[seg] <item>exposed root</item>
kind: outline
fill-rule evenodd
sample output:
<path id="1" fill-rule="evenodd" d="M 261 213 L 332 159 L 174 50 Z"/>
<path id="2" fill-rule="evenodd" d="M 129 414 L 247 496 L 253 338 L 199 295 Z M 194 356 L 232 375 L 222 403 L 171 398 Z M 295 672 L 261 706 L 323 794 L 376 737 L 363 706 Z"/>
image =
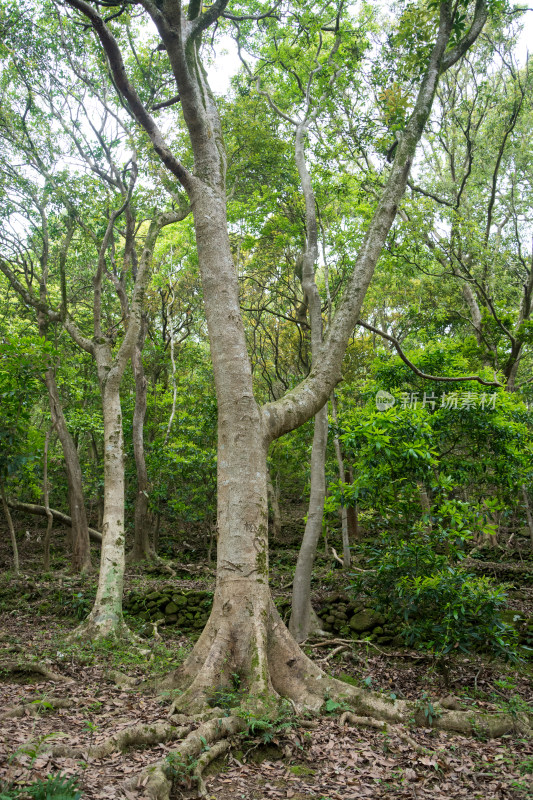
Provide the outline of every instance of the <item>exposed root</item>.
<path id="1" fill-rule="evenodd" d="M 139 679 L 133 678 L 125 674 L 118 671 L 112 671 L 109 673 L 109 677 L 120 689 L 127 689 L 132 688 L 138 686 L 141 682 Z"/>
<path id="2" fill-rule="evenodd" d="M 350 712 L 344 712 L 339 719 L 339 724 L 342 728 L 348 723 L 357 727 L 367 727 L 385 731 L 388 727 L 386 722 L 374 719 L 375 718 L 358 716 Z"/>
<path id="3" fill-rule="evenodd" d="M 51 709 L 62 709 L 71 707 L 74 703 L 70 700 L 62 698 L 50 697 L 40 701 L 24 702 L 17 706 L 9 709 L 0 715 L 0 721 L 11 718 L 20 718 L 26 716 L 37 716 L 44 711 Z"/>
<path id="4" fill-rule="evenodd" d="M 408 725 L 413 722 L 422 727 L 428 726 L 423 707 L 408 701 L 397 699 L 393 700 L 352 686 L 324 676 L 323 688 L 327 690 L 328 696 L 350 703 L 359 717 L 375 719 L 383 723 Z M 462 710 L 448 710 L 436 703 L 434 707 L 431 726 L 441 730 L 469 735 L 481 735 L 490 738 L 496 738 L 511 733 L 527 736 L 533 736 L 532 724 L 533 718 L 524 713 L 518 715 Z"/>
<path id="5" fill-rule="evenodd" d="M 0 669 L 14 675 L 21 674 L 36 675 L 40 675 L 50 681 L 66 683 L 73 683 L 72 679 L 64 676 L 49 669 L 40 663 L 28 662 L 9 662 L 1 664 Z"/>
<path id="6" fill-rule="evenodd" d="M 129 642 L 136 646 L 146 644 L 143 640 L 131 631 L 126 624 L 121 616 L 107 618 L 100 622 L 95 622 L 90 616 L 79 625 L 79 626 L 66 637 L 66 641 L 73 644 L 81 640 L 91 642 L 112 638 L 118 641 Z"/>
<path id="7" fill-rule="evenodd" d="M 103 759 L 118 751 L 124 751 L 134 747 L 151 746 L 165 742 L 179 740 L 190 732 L 192 725 L 177 727 L 167 723 L 155 723 L 151 724 L 139 724 L 128 727 L 98 744 L 91 746 L 89 750 L 72 747 L 68 745 L 54 745 L 45 749 L 54 757 Z"/>
<path id="8" fill-rule="evenodd" d="M 316 649 L 322 647 L 336 645 L 347 645 L 353 643 L 354 640 L 350 639 L 344 639 L 334 638 L 336 639 L 331 639 L 317 642 L 312 644 L 304 644 L 311 649 Z"/>
<path id="9" fill-rule="evenodd" d="M 183 665 L 160 684 L 160 688 L 183 688 L 183 692 L 175 702 L 173 710 L 202 711 L 216 698 L 215 692 L 232 691 L 231 676 L 242 674 L 248 676 L 245 688 L 248 699 L 242 703 L 256 710 L 263 705 L 262 713 L 268 713 L 278 698 L 286 698 L 296 711 L 320 711 L 326 697 L 348 705 L 355 716 L 392 725 L 416 725 L 429 727 L 423 706 L 406 700 L 389 698 L 342 682 L 330 677 L 314 662 L 305 655 L 292 637 L 272 603 L 268 614 L 253 615 L 253 598 L 244 598 L 236 594 L 218 607 L 215 602 L 209 622 L 193 650 Z M 527 736 L 532 734 L 533 717 L 523 714 L 516 715 L 447 708 L 435 702 L 431 722 L 433 728 L 468 735 L 482 735 L 493 739 L 511 732 Z M 242 606 L 241 624 L 236 630 L 230 614 L 238 604 Z M 352 640 L 336 640 L 339 646 L 349 645 Z"/>
<path id="10" fill-rule="evenodd" d="M 124 785 L 127 792 L 143 786 L 143 795 L 151 800 L 169 800 L 173 782 L 194 776 L 199 765 L 193 763 L 203 752 L 206 746 L 212 745 L 238 732 L 245 730 L 247 726 L 243 719 L 236 717 L 220 717 L 202 724 L 199 728 L 189 734 L 180 744 L 179 748 L 168 753 L 166 758 L 147 768 L 138 776 Z M 208 760 L 201 766 L 198 777 L 209 761 Z"/>
<path id="11" fill-rule="evenodd" d="M 199 797 L 207 797 L 207 790 L 205 782 L 203 779 L 202 774 L 206 767 L 220 756 L 226 753 L 230 747 L 230 743 L 228 739 L 223 739 L 213 744 L 213 745 L 209 750 L 205 752 L 198 758 L 197 765 L 194 771 L 193 775 L 198 784 L 198 793 Z"/>

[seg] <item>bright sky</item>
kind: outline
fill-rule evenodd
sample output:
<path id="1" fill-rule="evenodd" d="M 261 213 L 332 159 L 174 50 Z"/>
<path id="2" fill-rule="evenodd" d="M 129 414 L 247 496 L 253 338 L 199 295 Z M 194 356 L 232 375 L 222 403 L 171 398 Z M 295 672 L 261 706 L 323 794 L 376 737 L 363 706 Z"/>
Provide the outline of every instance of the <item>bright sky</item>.
<path id="1" fill-rule="evenodd" d="M 224 37 L 219 46 L 220 50 L 224 51 L 221 55 L 217 55 L 216 64 L 208 68 L 209 83 L 214 92 L 218 94 L 225 94 L 229 88 L 231 79 L 239 70 L 240 64 L 235 43 L 231 37 Z M 533 12 L 529 11 L 524 15 L 523 20 L 524 29 L 520 39 L 517 56 L 520 63 L 525 63 L 528 52 L 533 53 Z"/>

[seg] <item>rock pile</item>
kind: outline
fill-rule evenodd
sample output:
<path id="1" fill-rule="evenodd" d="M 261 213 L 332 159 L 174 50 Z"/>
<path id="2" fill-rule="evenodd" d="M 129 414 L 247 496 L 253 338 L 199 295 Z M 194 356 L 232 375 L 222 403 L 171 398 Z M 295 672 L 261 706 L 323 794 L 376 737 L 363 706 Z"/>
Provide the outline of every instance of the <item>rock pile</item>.
<path id="1" fill-rule="evenodd" d="M 362 638 L 370 638 L 381 644 L 400 644 L 394 626 L 390 625 L 382 614 L 372 609 L 367 608 L 342 593 L 335 593 L 325 598 L 323 604 L 318 609 L 317 613 L 323 624 L 324 630 L 346 637 Z"/>
<path id="2" fill-rule="evenodd" d="M 181 590 L 171 586 L 167 586 L 147 594 L 132 592 L 125 598 L 124 610 L 132 616 L 136 616 L 149 622 L 157 622 L 161 625 L 175 625 L 184 632 L 200 632 L 207 622 L 212 605 L 213 593 L 208 591 L 198 590 Z"/>

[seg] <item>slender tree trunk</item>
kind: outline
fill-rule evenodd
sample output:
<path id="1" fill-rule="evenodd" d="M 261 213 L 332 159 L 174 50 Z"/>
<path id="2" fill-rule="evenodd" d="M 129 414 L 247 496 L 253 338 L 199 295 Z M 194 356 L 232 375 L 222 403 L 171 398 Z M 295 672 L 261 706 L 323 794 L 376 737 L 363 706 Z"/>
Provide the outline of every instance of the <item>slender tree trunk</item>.
<path id="1" fill-rule="evenodd" d="M 50 509 L 49 502 L 48 471 L 48 458 L 49 446 L 52 429 L 47 431 L 45 438 L 43 466 L 43 501 L 47 519 L 47 527 L 44 540 L 43 570 L 48 571 L 50 567 L 50 548 L 51 536 L 53 525 L 53 516 Z"/>
<path id="2" fill-rule="evenodd" d="M 53 368 L 51 367 L 45 371 L 45 381 L 48 392 L 52 423 L 56 430 L 63 452 L 67 479 L 68 501 L 72 523 L 71 528 L 71 568 L 73 572 L 82 573 L 91 569 L 90 545 L 83 487 L 82 473 L 77 449 L 66 423 Z"/>
<path id="3" fill-rule="evenodd" d="M 289 629 L 298 642 L 305 640 L 310 634 L 321 630 L 319 621 L 311 606 L 311 581 L 316 552 L 321 533 L 326 489 L 325 472 L 328 432 L 327 401 L 314 417 L 314 432 L 311 457 L 311 484 L 306 526 L 296 565 L 293 586 L 291 615 Z M 312 366 L 316 367 L 320 357 L 323 337 L 322 305 L 315 279 L 315 266 L 318 255 L 318 229 L 315 197 L 305 158 L 304 144 L 308 129 L 309 118 L 296 126 L 295 147 L 295 159 L 305 202 L 306 224 L 306 246 L 303 254 L 302 277 L 302 286 L 309 311 L 311 334 Z"/>
<path id="4" fill-rule="evenodd" d="M 359 537 L 359 532 L 358 513 L 357 502 L 352 506 L 348 506 L 347 509 L 348 523 L 349 537 L 350 541 L 357 541 Z M 347 471 L 348 475 L 348 482 L 353 485 L 354 481 L 353 470 L 351 466 L 349 466 Z"/>
<path id="5" fill-rule="evenodd" d="M 107 345 L 98 345 L 95 350 L 102 399 L 104 430 L 104 504 L 101 553 L 99 579 L 95 602 L 88 618 L 78 631 L 84 635 L 103 636 L 119 633 L 123 626 L 122 603 L 125 561 L 124 501 L 125 497 L 124 450 L 121 403 L 119 394 L 120 376 L 108 377 L 111 354 Z"/>
<path id="6" fill-rule="evenodd" d="M 524 485 L 522 485 L 521 490 L 524 502 L 528 527 L 530 535 L 531 543 L 532 551 L 533 549 L 533 516 L 531 511 L 531 507 L 527 487 Z"/>
<path id="7" fill-rule="evenodd" d="M 160 524 L 161 518 L 161 512 L 158 510 L 156 513 L 154 526 L 153 530 L 152 545 L 153 551 L 156 555 L 158 553 L 159 545 Z"/>
<path id="8" fill-rule="evenodd" d="M 349 538 L 350 541 L 356 541 L 359 537 L 358 514 L 357 506 L 348 506 L 346 510 L 347 510 L 347 518 Z"/>
<path id="9" fill-rule="evenodd" d="M 338 435 L 338 420 L 336 399 L 333 391 L 331 399 L 332 414 L 335 432 L 333 438 L 335 451 L 339 474 L 339 480 L 343 485 L 346 481 L 346 477 L 342 452 L 340 441 Z M 350 543 L 347 507 L 342 502 L 341 509 L 342 543 L 343 543 L 343 564 L 344 568 L 349 568 L 351 564 Z"/>
<path id="10" fill-rule="evenodd" d="M 147 382 L 142 361 L 142 350 L 146 333 L 144 320 L 132 357 L 132 364 L 135 381 L 135 405 L 133 417 L 133 444 L 137 478 L 137 493 L 135 503 L 135 519 L 134 542 L 130 557 L 133 562 L 137 562 L 150 558 L 152 552 L 149 535 L 150 531 L 149 496 L 148 492 L 149 486 L 144 447 L 144 425 L 147 403 Z"/>
<path id="11" fill-rule="evenodd" d="M 270 470 L 268 470 L 267 477 L 267 486 L 269 503 L 272 514 L 272 540 L 279 540 L 281 533 L 281 513 L 279 503 L 279 487 L 273 483 L 271 476 Z"/>
<path id="12" fill-rule="evenodd" d="M 310 634 L 320 630 L 320 623 L 311 606 L 311 581 L 318 543 L 322 532 L 323 514 L 326 488 L 324 467 L 328 430 L 328 419 L 327 406 L 324 406 L 314 417 L 314 433 L 311 457 L 311 489 L 305 530 L 297 561 L 293 583 L 291 615 L 289 629 L 298 642 L 305 640 Z"/>
<path id="13" fill-rule="evenodd" d="M 7 522 L 10 535 L 13 553 L 14 572 L 17 576 L 19 573 L 19 557 L 15 531 L 12 519 L 6 498 L 4 485 L 0 482 L 0 496 L 5 517 Z"/>

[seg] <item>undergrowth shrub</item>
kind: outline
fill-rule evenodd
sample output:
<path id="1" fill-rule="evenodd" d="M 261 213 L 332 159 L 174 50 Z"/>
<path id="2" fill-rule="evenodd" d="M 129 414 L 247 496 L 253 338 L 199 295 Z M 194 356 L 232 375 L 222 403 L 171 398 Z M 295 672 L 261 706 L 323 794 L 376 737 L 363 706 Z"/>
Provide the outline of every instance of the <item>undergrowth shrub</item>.
<path id="1" fill-rule="evenodd" d="M 44 780 L 39 780 L 29 786 L 23 788 L 17 787 L 6 788 L 0 791 L 0 800 L 34 800 L 80 800 L 82 793 L 78 789 L 77 779 L 73 777 L 68 778 L 60 774 L 51 776 Z"/>
<path id="2" fill-rule="evenodd" d="M 428 650 L 438 659 L 444 659 L 458 652 L 469 653 L 483 651 L 505 659 L 516 660 L 517 632 L 501 618 L 506 605 L 505 587 L 493 584 L 488 578 L 471 575 L 462 568 L 452 540 L 447 548 L 448 554 L 441 552 L 443 543 L 432 541 L 431 535 L 418 532 L 409 540 L 401 539 L 392 543 L 383 539 L 380 546 L 372 548 L 369 557 L 370 571 L 354 576 L 353 589 L 372 598 L 372 605 L 395 618 L 408 645 Z"/>

